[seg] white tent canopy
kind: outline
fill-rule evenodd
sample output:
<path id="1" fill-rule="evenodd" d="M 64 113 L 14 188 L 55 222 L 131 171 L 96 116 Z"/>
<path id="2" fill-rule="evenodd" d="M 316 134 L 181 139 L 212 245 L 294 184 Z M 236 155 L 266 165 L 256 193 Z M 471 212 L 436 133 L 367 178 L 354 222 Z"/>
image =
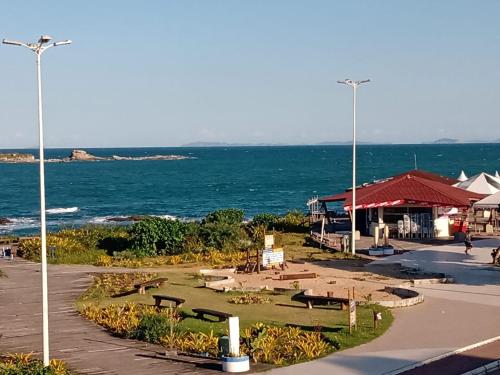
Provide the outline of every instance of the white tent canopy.
<path id="1" fill-rule="evenodd" d="M 467 180 L 468 178 L 463 170 L 462 170 L 458 178 L 456 179 L 461 182 L 462 182 Z"/>
<path id="2" fill-rule="evenodd" d="M 474 204 L 474 208 L 493 209 L 500 209 L 500 191 L 483 199 L 479 201 Z"/>
<path id="3" fill-rule="evenodd" d="M 467 190 L 473 192 L 481 194 L 494 194 L 500 191 L 500 179 L 493 176 L 484 172 L 482 172 L 467 179 L 467 180 L 459 182 L 453 185 L 453 186 Z"/>

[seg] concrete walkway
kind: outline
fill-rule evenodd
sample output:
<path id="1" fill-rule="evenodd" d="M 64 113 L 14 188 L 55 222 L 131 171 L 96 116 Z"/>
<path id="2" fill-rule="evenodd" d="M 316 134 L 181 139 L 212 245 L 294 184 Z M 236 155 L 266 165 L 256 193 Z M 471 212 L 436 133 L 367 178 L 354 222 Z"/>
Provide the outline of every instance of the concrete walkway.
<path id="1" fill-rule="evenodd" d="M 66 360 L 71 368 L 82 374 L 118 374 L 123 375 L 160 374 L 211 374 L 220 373 L 220 364 L 206 359 L 196 359 L 191 357 L 179 356 L 166 358 L 162 355 L 165 351 L 162 347 L 141 342 L 113 337 L 102 328 L 80 317 L 74 307 L 74 302 L 92 281 L 86 272 L 91 271 L 95 272 L 100 269 L 89 266 L 64 266 L 49 266 L 49 303 L 50 317 L 49 321 L 51 357 Z M 0 259 L 0 268 L 8 276 L 0 279 L 0 352 L 19 352 L 40 354 L 42 348 L 41 319 L 41 284 L 40 265 L 22 260 L 9 261 Z"/>
<path id="2" fill-rule="evenodd" d="M 272 374 L 334 374 L 351 375 L 368 374 L 372 375 L 385 374 L 415 363 L 500 335 L 500 269 L 492 267 L 490 253 L 492 248 L 500 245 L 500 239 L 488 239 L 474 242 L 474 248 L 471 255 L 465 255 L 463 244 L 430 247 L 404 254 L 382 259 L 378 263 L 397 262 L 428 271 L 443 272 L 456 278 L 456 284 L 441 284 L 417 288 L 425 297 L 425 303 L 409 308 L 394 310 L 395 322 L 386 334 L 365 345 L 333 354 L 327 357 L 311 362 L 269 371 Z"/>

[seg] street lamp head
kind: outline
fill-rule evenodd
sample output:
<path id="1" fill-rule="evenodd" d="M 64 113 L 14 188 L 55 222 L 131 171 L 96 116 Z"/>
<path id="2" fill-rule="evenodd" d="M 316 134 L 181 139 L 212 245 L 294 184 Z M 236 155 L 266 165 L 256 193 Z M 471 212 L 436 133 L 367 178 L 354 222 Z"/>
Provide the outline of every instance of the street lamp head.
<path id="1" fill-rule="evenodd" d="M 348 85 L 353 87 L 358 86 L 361 84 L 366 83 L 371 81 L 369 79 L 367 80 L 354 81 L 350 79 L 346 79 L 342 81 L 337 81 L 337 83 Z"/>
<path id="2" fill-rule="evenodd" d="M 9 40 L 5 39 L 3 39 L 2 42 L 4 44 L 11 45 L 22 46 L 23 44 L 23 43 L 16 41 Z"/>
<path id="3" fill-rule="evenodd" d="M 340 80 L 336 82 L 340 84 L 351 85 L 351 86 L 355 84 L 354 83 L 351 79 L 346 79 L 342 81 L 340 81 Z"/>
<path id="4" fill-rule="evenodd" d="M 42 35 L 38 41 L 41 44 L 45 44 L 51 41 L 52 39 L 53 38 L 47 35 Z"/>
<path id="5" fill-rule="evenodd" d="M 71 44 L 73 42 L 70 40 L 66 40 L 62 41 L 53 43 L 53 46 L 58 46 Z"/>

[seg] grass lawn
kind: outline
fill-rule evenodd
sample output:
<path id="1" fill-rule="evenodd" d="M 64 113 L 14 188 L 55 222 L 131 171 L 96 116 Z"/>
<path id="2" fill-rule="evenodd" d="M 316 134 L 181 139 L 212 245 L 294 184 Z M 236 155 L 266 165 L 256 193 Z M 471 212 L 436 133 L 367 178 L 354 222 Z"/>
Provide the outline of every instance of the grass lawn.
<path id="1" fill-rule="evenodd" d="M 383 318 L 376 330 L 373 329 L 373 313 L 371 308 L 365 307 L 358 307 L 357 311 L 358 327 L 357 331 L 351 335 L 348 331 L 348 313 L 337 309 L 336 306 L 320 306 L 313 309 L 307 309 L 304 304 L 298 303 L 291 300 L 291 294 L 275 294 L 268 292 L 272 301 L 268 304 L 237 305 L 227 302 L 236 293 L 220 293 L 203 287 L 204 281 L 197 276 L 192 266 L 178 266 L 158 271 L 160 277 L 168 277 L 168 281 L 163 288 L 148 290 L 146 295 L 134 294 L 116 298 L 105 298 L 98 301 L 102 307 L 111 304 L 121 304 L 127 301 L 154 305 L 153 294 L 163 294 L 183 298 L 187 301 L 180 310 L 185 317 L 180 324 L 181 329 L 208 333 L 212 330 L 217 334 L 225 334 L 227 330 L 227 322 L 220 323 L 203 321 L 195 318 L 191 308 L 205 308 L 227 312 L 240 317 L 240 326 L 244 328 L 258 322 L 268 323 L 281 326 L 288 324 L 296 325 L 306 330 L 313 330 L 317 327 L 321 327 L 321 332 L 334 342 L 338 343 L 341 349 L 359 345 L 371 340 L 380 335 L 389 327 L 393 320 L 392 314 L 389 310 L 378 307 L 382 312 Z M 84 303 L 90 302 L 79 300 L 76 305 L 80 309 Z"/>
<path id="2" fill-rule="evenodd" d="M 276 242 L 279 246 L 283 246 L 285 254 L 286 260 L 291 261 L 295 260 L 308 261 L 330 260 L 337 259 L 361 259 L 350 253 L 333 252 L 313 246 L 308 242 L 309 234 L 305 233 L 275 233 Z"/>

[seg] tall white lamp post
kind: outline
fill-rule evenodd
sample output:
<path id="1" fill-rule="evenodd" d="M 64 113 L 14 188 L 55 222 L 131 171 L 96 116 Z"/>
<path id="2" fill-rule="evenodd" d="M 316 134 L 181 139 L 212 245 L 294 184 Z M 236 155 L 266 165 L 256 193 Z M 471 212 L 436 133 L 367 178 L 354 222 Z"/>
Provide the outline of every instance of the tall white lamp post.
<path id="1" fill-rule="evenodd" d="M 352 255 L 356 253 L 355 241 L 356 229 L 356 94 L 358 86 L 364 83 L 371 82 L 368 80 L 354 81 L 350 79 L 346 79 L 343 81 L 337 81 L 337 83 L 348 85 L 353 88 L 353 139 L 352 162 L 352 197 L 351 216 L 352 224 L 351 247 Z"/>
<path id="2" fill-rule="evenodd" d="M 46 235 L 46 221 L 45 198 L 44 154 L 43 122 L 42 103 L 41 70 L 41 54 L 51 47 L 71 44 L 71 40 L 67 40 L 51 43 L 52 37 L 43 34 L 36 43 L 26 43 L 3 39 L 3 44 L 26 47 L 35 53 L 36 57 L 37 78 L 38 100 L 38 114 L 39 136 L 39 160 L 40 182 L 40 204 L 41 226 L 41 257 L 42 279 L 42 306 L 43 328 L 43 362 L 44 366 L 49 366 L 49 341 L 48 318 L 48 296 L 47 273 Z"/>

